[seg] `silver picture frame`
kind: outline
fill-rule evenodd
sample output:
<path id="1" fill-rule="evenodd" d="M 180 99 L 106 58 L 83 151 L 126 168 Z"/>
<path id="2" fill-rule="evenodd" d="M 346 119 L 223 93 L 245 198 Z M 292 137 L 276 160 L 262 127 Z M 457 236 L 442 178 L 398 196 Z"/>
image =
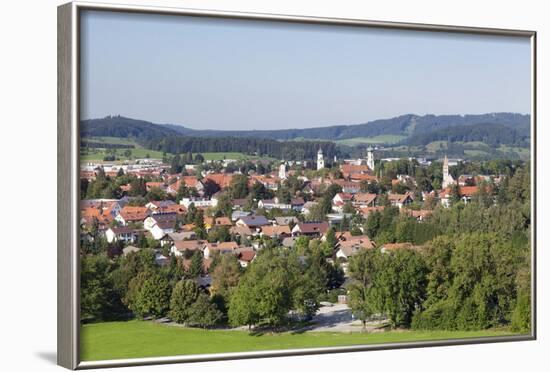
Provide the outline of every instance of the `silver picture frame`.
<path id="1" fill-rule="evenodd" d="M 537 336 L 536 317 L 536 256 L 537 208 L 536 165 L 537 153 L 536 127 L 537 123 L 536 88 L 536 49 L 537 35 L 535 31 L 394 22 L 389 22 L 357 19 L 327 18 L 289 15 L 235 12 L 148 6 L 120 5 L 76 1 L 59 6 L 57 11 L 58 55 L 58 115 L 57 210 L 57 364 L 69 369 L 88 369 L 93 368 L 226 360 L 249 358 L 256 358 L 395 349 L 535 340 Z M 116 12 L 128 12 L 268 21 L 312 24 L 341 25 L 375 28 L 502 36 L 516 36 L 529 38 L 531 42 L 531 190 L 532 223 L 531 236 L 531 277 L 532 325 L 530 334 L 514 336 L 500 336 L 432 341 L 405 342 L 386 344 L 248 352 L 161 357 L 96 361 L 81 361 L 79 356 L 80 316 L 79 299 L 80 293 L 79 238 L 79 197 L 79 162 L 80 52 L 80 15 L 83 10 L 98 10 Z"/>

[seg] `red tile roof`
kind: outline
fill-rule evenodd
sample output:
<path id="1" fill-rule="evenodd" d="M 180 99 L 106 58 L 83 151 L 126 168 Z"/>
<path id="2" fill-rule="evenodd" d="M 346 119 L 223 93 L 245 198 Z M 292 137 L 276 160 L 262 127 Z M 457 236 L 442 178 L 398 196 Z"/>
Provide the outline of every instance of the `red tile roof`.
<path id="1" fill-rule="evenodd" d="M 189 250 L 191 251 L 196 250 L 202 250 L 207 242 L 203 240 L 177 240 L 173 242 L 175 247 L 178 251 L 182 251 Z"/>
<path id="2" fill-rule="evenodd" d="M 364 181 L 362 180 L 371 181 L 377 181 L 378 179 L 375 175 L 367 174 L 354 173 L 349 175 L 350 180 L 357 181 Z"/>
<path id="3" fill-rule="evenodd" d="M 261 229 L 263 234 L 267 236 L 274 237 L 282 235 L 290 235 L 291 231 L 288 225 L 278 226 L 269 225 L 267 226 L 263 226 Z"/>
<path id="4" fill-rule="evenodd" d="M 344 164 L 341 166 L 341 170 L 344 176 L 344 177 L 348 177 L 353 174 L 368 173 L 372 171 L 367 165 L 358 165 L 348 164 Z"/>
<path id="5" fill-rule="evenodd" d="M 316 233 L 325 234 L 328 230 L 330 225 L 326 222 L 303 222 L 305 223 L 300 223 L 299 222 L 298 227 L 301 233 L 307 234 Z"/>
<path id="6" fill-rule="evenodd" d="M 205 178 L 206 180 L 210 180 L 219 185 L 221 189 L 229 187 L 233 178 L 233 175 L 223 174 L 208 174 Z"/>
<path id="7" fill-rule="evenodd" d="M 410 194 L 406 193 L 407 194 L 398 194 L 390 193 L 389 195 L 388 193 L 388 198 L 391 202 L 392 201 L 399 203 L 402 203 L 406 201 L 406 199 L 410 198 L 412 199 Z"/>
<path id="8" fill-rule="evenodd" d="M 239 251 L 238 258 L 241 261 L 247 262 L 250 262 L 255 258 L 256 254 L 256 252 L 252 250 L 244 250 L 240 252 Z"/>
<path id="9" fill-rule="evenodd" d="M 377 194 L 369 193 L 356 193 L 354 196 L 353 201 L 359 204 L 369 204 L 373 203 L 376 199 L 377 198 Z"/>
<path id="10" fill-rule="evenodd" d="M 230 226 L 232 225 L 231 220 L 227 217 L 218 217 L 214 219 L 213 217 L 206 217 L 204 220 L 205 224 L 212 226 Z"/>
<path id="11" fill-rule="evenodd" d="M 156 187 L 161 188 L 161 189 L 165 187 L 165 186 L 164 182 L 146 182 L 146 189 L 149 190 L 152 188 Z"/>
<path id="12" fill-rule="evenodd" d="M 381 212 L 384 210 L 384 206 L 375 206 L 373 207 L 359 207 L 360 212 L 362 213 L 364 217 L 368 217 L 369 214 L 377 211 Z"/>
<path id="13" fill-rule="evenodd" d="M 149 214 L 149 210 L 145 207 L 129 206 L 124 206 L 120 212 L 120 215 L 126 222 L 131 221 L 142 221 L 146 218 L 147 218 Z"/>

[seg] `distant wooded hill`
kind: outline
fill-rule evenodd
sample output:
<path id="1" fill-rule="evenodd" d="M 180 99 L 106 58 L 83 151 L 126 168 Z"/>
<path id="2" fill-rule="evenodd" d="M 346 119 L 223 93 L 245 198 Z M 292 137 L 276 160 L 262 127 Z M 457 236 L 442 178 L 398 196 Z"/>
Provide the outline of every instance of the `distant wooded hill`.
<path id="1" fill-rule="evenodd" d="M 340 125 L 300 129 L 262 130 L 239 131 L 203 130 L 196 130 L 177 125 L 165 125 L 165 127 L 175 130 L 182 134 L 207 137 L 227 136 L 267 138 L 280 140 L 311 139 L 340 140 L 361 137 L 371 137 L 387 135 L 398 135 L 408 137 L 415 134 L 426 133 L 445 128 L 459 126 L 467 126 L 477 124 L 498 124 L 518 131 L 519 135 L 529 136 L 530 116 L 513 113 L 496 113 L 492 114 L 470 115 L 427 115 L 421 116 L 410 114 L 387 119 L 382 119 L 355 125 Z"/>
<path id="2" fill-rule="evenodd" d="M 435 141 L 460 142 L 482 142 L 489 146 L 495 147 L 501 145 L 505 145 L 521 147 L 528 147 L 530 142 L 528 133 L 523 129 L 515 129 L 514 127 L 493 123 L 481 123 L 462 126 L 456 126 L 446 127 L 427 132 L 416 133 L 402 142 L 405 144 L 415 146 L 423 146 Z"/>
<path id="3" fill-rule="evenodd" d="M 172 124 L 156 124 L 141 120 L 132 119 L 120 116 L 110 116 L 100 119 L 82 120 L 81 136 L 98 136 L 131 137 L 147 139 L 178 134 L 187 136 L 202 137 L 228 137 L 226 136 L 264 138 L 282 140 L 310 139 L 340 140 L 361 137 L 372 137 L 384 135 L 399 135 L 409 137 L 416 134 L 427 133 L 449 127 L 466 126 L 477 124 L 481 125 L 498 124 L 516 131 L 519 136 L 530 137 L 530 116 L 513 113 L 491 113 L 493 114 L 470 115 L 427 115 L 421 116 L 410 114 L 387 119 L 376 120 L 362 124 L 350 125 L 344 125 L 299 129 L 259 130 L 236 131 L 232 130 L 198 130 Z"/>
<path id="4" fill-rule="evenodd" d="M 426 115 L 422 116 L 410 114 L 353 125 L 340 125 L 314 128 L 269 130 L 198 130 L 172 124 L 156 124 L 146 121 L 116 116 L 81 121 L 81 137 L 111 137 L 134 138 L 147 148 L 159 151 L 173 152 L 231 151 L 268 155 L 280 158 L 312 159 L 320 146 L 327 156 L 342 155 L 334 145 L 334 141 L 358 138 L 379 138 L 397 136 L 403 140 L 395 145 L 424 146 L 436 141 L 457 142 L 482 142 L 491 147 L 501 146 L 528 147 L 530 142 L 530 116 L 516 113 L 493 113 L 476 115 Z M 284 144 L 285 141 L 293 141 L 292 144 Z"/>
<path id="5" fill-rule="evenodd" d="M 321 148 L 326 157 L 332 158 L 339 153 L 334 142 L 321 140 L 301 141 L 295 141 L 291 142 L 259 137 L 225 135 L 220 132 L 217 136 L 204 136 L 199 133 L 202 131 L 195 131 L 184 134 L 174 129 L 175 126 L 160 125 L 140 120 L 136 120 L 119 116 L 111 116 L 101 119 L 85 120 L 81 122 L 81 132 L 82 142 L 97 147 L 97 143 L 92 141 L 86 141 L 86 138 L 109 137 L 132 138 L 146 148 L 151 150 L 175 154 L 179 153 L 226 152 L 237 152 L 245 154 L 267 156 L 282 159 L 307 160 L 315 158 L 318 150 Z"/>
<path id="6" fill-rule="evenodd" d="M 80 131 L 81 137 L 107 137 L 134 138 L 142 140 L 150 140 L 148 139 L 170 136 L 176 136 L 181 133 L 164 125 L 159 125 L 146 121 L 128 118 L 121 116 L 108 116 L 104 118 L 85 120 L 81 121 L 81 126 Z"/>

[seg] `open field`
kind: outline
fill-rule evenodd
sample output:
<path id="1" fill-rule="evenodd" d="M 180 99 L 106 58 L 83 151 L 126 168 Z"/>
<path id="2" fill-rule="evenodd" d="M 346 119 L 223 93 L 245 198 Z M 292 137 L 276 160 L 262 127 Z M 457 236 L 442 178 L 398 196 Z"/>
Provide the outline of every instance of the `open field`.
<path id="1" fill-rule="evenodd" d="M 514 147 L 510 147 L 505 145 L 501 145 L 498 149 L 499 150 L 508 153 L 515 153 L 519 155 L 520 159 L 525 161 L 530 160 L 530 149 L 526 148 Z"/>
<path id="2" fill-rule="evenodd" d="M 393 144 L 397 143 L 406 138 L 406 136 L 396 135 L 378 135 L 380 136 L 368 137 L 359 137 L 348 139 L 336 140 L 335 142 L 339 144 L 345 145 L 352 146 L 363 144 Z"/>
<path id="3" fill-rule="evenodd" d="M 141 159 L 145 158 L 158 159 L 162 159 L 163 155 L 162 152 L 154 151 L 143 148 L 135 148 L 131 149 L 116 149 L 116 155 L 119 161 L 124 161 L 132 159 Z M 92 161 L 97 162 L 101 162 L 107 154 L 105 149 L 92 149 L 87 153 L 81 153 L 81 162 L 88 162 Z M 131 150 L 130 157 L 125 156 L 123 152 L 127 150 Z M 109 163 L 113 163 L 111 160 Z"/>
<path id="4" fill-rule="evenodd" d="M 414 341 L 436 340 L 458 338 L 511 335 L 512 333 L 506 330 L 464 331 L 397 331 L 367 334 L 363 333 L 310 332 L 296 333 L 287 332 L 278 334 L 250 334 L 246 331 L 232 330 L 207 330 L 186 328 L 143 321 L 134 320 L 125 322 L 108 322 L 83 325 L 81 329 L 81 354 L 83 361 L 181 355 L 253 351 L 316 347 L 327 347 Z"/>
<path id="5" fill-rule="evenodd" d="M 446 150 L 448 145 L 446 141 L 435 141 L 431 142 L 425 146 L 426 150 L 430 152 L 435 152 L 441 150 Z"/>
<path id="6" fill-rule="evenodd" d="M 128 138 L 106 137 L 88 137 L 84 139 L 89 142 L 97 143 L 114 144 L 132 145 L 135 147 L 128 149 L 122 148 L 114 149 L 117 157 L 120 161 L 124 161 L 139 158 L 149 158 L 162 159 L 164 153 L 147 149 L 138 144 L 134 139 Z M 213 160 L 217 161 L 227 159 L 240 160 L 251 159 L 273 159 L 268 157 L 263 157 L 234 152 L 206 152 L 202 154 L 206 161 Z M 103 158 L 108 154 L 105 148 L 90 148 L 87 153 L 81 153 L 81 162 L 98 161 L 103 161 Z M 130 157 L 123 155 L 127 150 L 131 152 Z"/>
<path id="7" fill-rule="evenodd" d="M 416 154 L 424 155 L 437 154 L 442 157 L 444 153 L 448 153 L 450 157 L 457 157 L 472 160 L 484 160 L 500 158 L 501 159 L 520 159 L 525 161 L 530 159 L 530 148 L 514 147 L 503 145 L 495 148 L 490 146 L 483 142 L 477 141 L 464 142 L 460 141 L 453 142 L 454 145 L 462 145 L 463 152 L 456 153 L 456 147 L 449 149 L 449 144 L 445 141 L 433 141 L 423 146 L 389 145 L 381 151 L 394 151 L 401 152 L 400 156 L 413 156 Z"/>
<path id="8" fill-rule="evenodd" d="M 215 161 L 227 159 L 238 160 L 251 160 L 260 159 L 269 160 L 273 160 L 275 159 L 270 157 L 264 156 L 265 157 L 260 156 L 243 154 L 244 153 L 232 152 L 207 152 L 203 153 L 200 153 L 204 156 L 205 160 L 217 160 Z"/>
<path id="9" fill-rule="evenodd" d="M 162 159 L 164 153 L 147 149 L 138 144 L 134 139 L 129 138 L 107 137 L 86 137 L 85 140 L 89 142 L 98 143 L 113 144 L 132 145 L 135 147 L 130 149 L 122 148 L 113 149 L 110 151 L 115 151 L 115 155 L 120 161 L 124 161 L 132 159 L 149 158 Z M 102 161 L 107 154 L 107 150 L 103 148 L 90 148 L 85 152 L 81 151 L 81 162 L 98 161 Z M 124 155 L 125 151 L 130 151 L 130 157 Z"/>
<path id="10" fill-rule="evenodd" d="M 398 135 L 378 135 L 380 136 L 364 137 L 359 137 L 343 139 L 335 139 L 311 138 L 297 137 L 292 139 L 292 141 L 332 141 L 339 145 L 354 146 L 364 144 L 384 144 L 389 145 L 397 143 L 402 140 L 406 138 L 406 136 Z"/>
<path id="11" fill-rule="evenodd" d="M 91 142 L 99 142 L 109 144 L 118 144 L 131 145 L 135 145 L 136 147 L 140 147 L 133 138 L 110 137 L 85 137 L 84 140 Z"/>

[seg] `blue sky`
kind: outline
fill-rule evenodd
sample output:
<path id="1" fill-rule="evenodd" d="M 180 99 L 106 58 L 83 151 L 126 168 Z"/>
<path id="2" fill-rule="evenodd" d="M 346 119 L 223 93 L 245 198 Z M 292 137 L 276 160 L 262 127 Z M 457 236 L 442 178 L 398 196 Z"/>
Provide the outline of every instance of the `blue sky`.
<path id="1" fill-rule="evenodd" d="M 501 37 L 320 25 L 283 23 L 92 11 L 85 11 L 81 24 L 81 115 L 83 119 L 119 115 L 162 123 L 173 123 L 199 129 L 256 129 L 301 128 L 342 124 L 353 124 L 410 113 L 421 114 L 470 114 L 492 112 L 530 113 L 530 41 L 526 38 Z"/>

